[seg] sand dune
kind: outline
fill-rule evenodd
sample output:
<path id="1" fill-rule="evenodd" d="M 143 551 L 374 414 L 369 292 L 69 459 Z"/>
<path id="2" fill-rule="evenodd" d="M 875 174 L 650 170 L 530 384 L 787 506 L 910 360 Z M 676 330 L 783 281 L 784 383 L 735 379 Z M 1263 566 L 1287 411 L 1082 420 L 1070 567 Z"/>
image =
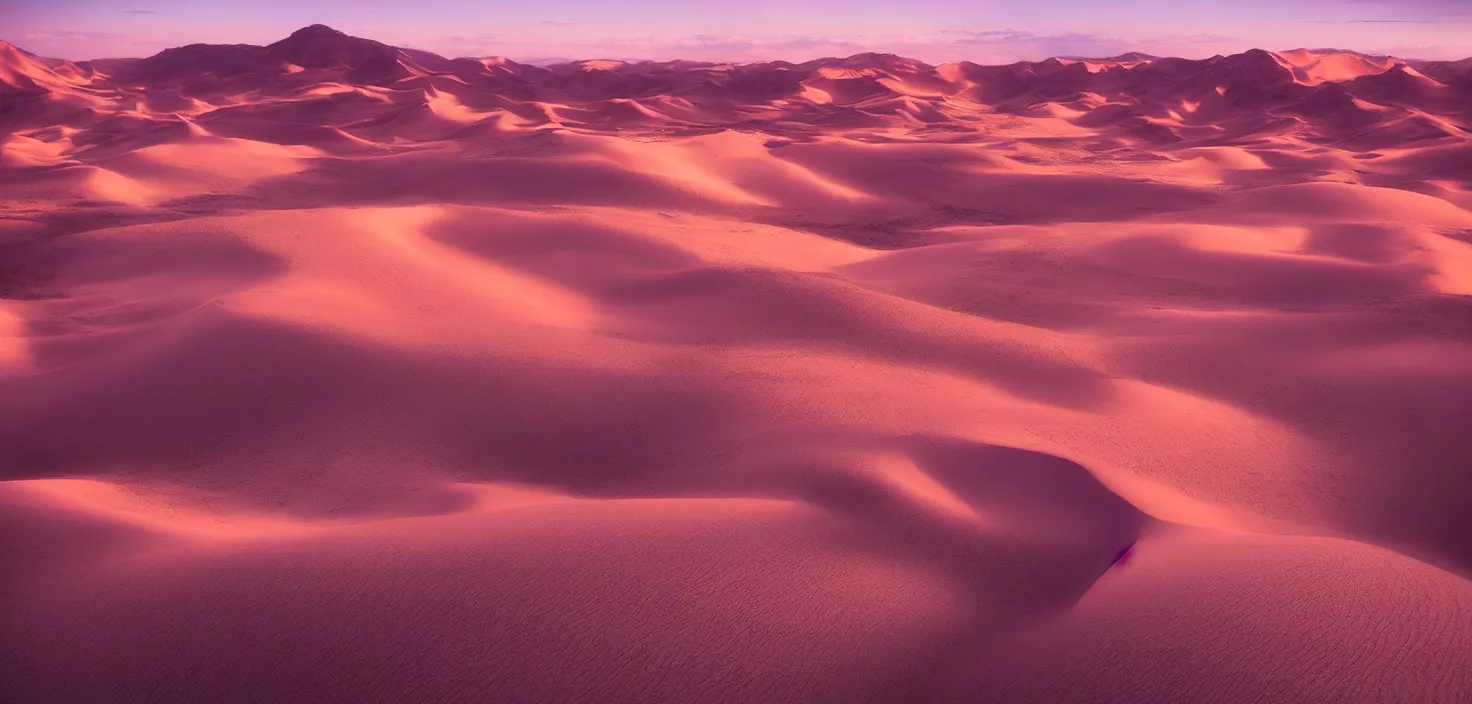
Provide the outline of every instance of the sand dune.
<path id="1" fill-rule="evenodd" d="M 1135 54 L 986 66 L 867 54 L 796 64 L 448 59 L 311 26 L 267 47 L 188 45 L 143 59 L 58 62 L 0 43 L 0 510 L 4 689 L 20 702 L 1255 702 L 1465 703 L 1472 694 L 1472 447 L 1464 440 L 1472 409 L 1472 115 L 1466 62 L 1412 62 L 1331 50 L 1258 51 L 1197 61 Z"/>

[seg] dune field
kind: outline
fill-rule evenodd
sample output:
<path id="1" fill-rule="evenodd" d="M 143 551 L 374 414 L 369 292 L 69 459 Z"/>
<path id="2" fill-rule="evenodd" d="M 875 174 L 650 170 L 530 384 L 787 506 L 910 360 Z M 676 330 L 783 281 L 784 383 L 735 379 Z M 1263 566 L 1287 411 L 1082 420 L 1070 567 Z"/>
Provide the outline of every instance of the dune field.
<path id="1" fill-rule="evenodd" d="M 0 43 L 0 560 L 0 687 L 15 704 L 146 702 L 949 702 L 1465 704 L 1472 698 L 1472 62 L 1419 62 L 1330 50 L 1258 51 L 1198 60 L 1143 56 L 935 66 L 883 53 L 797 64 L 585 61 L 543 67 L 396 48 L 314 24 L 270 46 L 188 45 L 144 59 L 61 62 Z"/>

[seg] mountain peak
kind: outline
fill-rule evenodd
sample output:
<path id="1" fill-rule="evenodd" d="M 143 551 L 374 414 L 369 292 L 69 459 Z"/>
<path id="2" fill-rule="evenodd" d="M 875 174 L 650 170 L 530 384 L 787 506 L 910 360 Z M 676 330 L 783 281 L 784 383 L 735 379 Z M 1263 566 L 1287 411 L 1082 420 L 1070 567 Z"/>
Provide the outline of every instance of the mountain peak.
<path id="1" fill-rule="evenodd" d="M 291 40 L 305 40 L 334 38 L 347 36 L 345 33 L 322 24 L 313 24 L 295 31 L 286 39 Z"/>

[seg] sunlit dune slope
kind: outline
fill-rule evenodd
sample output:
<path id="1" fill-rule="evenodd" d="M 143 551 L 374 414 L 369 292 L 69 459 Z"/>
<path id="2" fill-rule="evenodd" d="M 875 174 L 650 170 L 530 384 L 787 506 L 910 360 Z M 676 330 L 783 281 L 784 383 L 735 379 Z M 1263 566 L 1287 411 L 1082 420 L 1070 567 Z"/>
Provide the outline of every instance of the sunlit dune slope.
<path id="1" fill-rule="evenodd" d="M 1135 54 L 986 66 L 867 54 L 797 64 L 585 61 L 538 67 L 498 58 L 445 58 L 311 26 L 267 46 L 190 44 L 143 59 L 62 62 L 0 43 L 0 561 L 0 683 L 15 702 L 1092 702 L 1463 704 L 1472 694 L 1472 447 L 1472 106 L 1465 62 L 1412 62 L 1332 50 L 1252 51 L 1197 61 Z"/>

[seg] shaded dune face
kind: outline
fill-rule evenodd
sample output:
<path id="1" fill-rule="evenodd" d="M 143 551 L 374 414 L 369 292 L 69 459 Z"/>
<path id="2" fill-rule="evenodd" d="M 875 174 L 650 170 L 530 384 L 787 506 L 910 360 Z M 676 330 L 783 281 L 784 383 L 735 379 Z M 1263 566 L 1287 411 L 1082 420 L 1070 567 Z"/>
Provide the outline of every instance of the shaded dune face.
<path id="1" fill-rule="evenodd" d="M 311 26 L 267 47 L 188 45 L 144 59 L 63 63 L 0 44 L 0 554 L 1 680 L 18 702 L 1387 702 L 1459 704 L 1472 692 L 1472 445 L 1472 231 L 1466 67 L 1324 51 L 1254 52 L 1199 61 L 1143 56 L 935 66 L 890 55 L 758 64 L 578 62 L 538 68 L 500 59 L 448 59 Z"/>

